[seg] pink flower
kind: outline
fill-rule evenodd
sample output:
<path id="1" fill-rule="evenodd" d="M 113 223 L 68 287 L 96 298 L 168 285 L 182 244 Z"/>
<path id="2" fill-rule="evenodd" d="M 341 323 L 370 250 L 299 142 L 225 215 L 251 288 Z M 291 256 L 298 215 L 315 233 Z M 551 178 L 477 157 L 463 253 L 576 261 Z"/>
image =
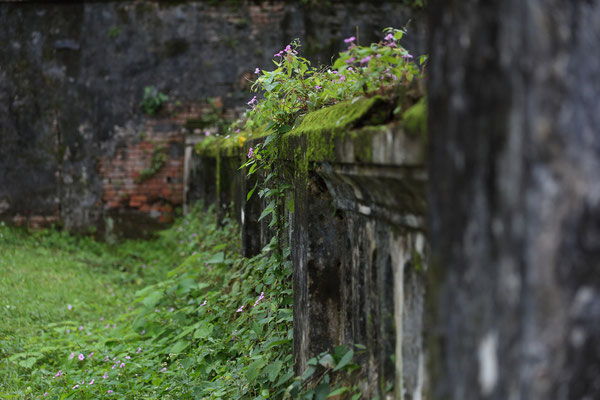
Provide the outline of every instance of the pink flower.
<path id="1" fill-rule="evenodd" d="M 113 393 L 113 390 L 110 390 L 110 389 L 106 392 L 110 394 L 111 393 Z"/>
<path id="2" fill-rule="evenodd" d="M 255 69 L 255 74 L 260 74 L 260 69 L 258 68 Z"/>
<path id="3" fill-rule="evenodd" d="M 147 332 L 145 330 L 142 330 L 141 335 L 143 335 Z"/>
<path id="4" fill-rule="evenodd" d="M 353 63 L 356 59 L 353 57 L 345 61 L 347 63 Z"/>
<path id="5" fill-rule="evenodd" d="M 205 136 L 210 136 L 211 134 L 212 133 L 208 130 L 204 132 Z"/>
<path id="6" fill-rule="evenodd" d="M 54 379 L 63 375 L 62 372 L 62 370 L 59 370 L 55 376 L 52 378 Z"/>
<path id="7" fill-rule="evenodd" d="M 167 368 L 165 367 L 164 367 L 159 371 L 162 372 L 166 372 Z"/>
<path id="8" fill-rule="evenodd" d="M 251 106 L 255 106 L 258 101 L 255 95 L 247 104 Z"/>
<path id="9" fill-rule="evenodd" d="M 81 331 L 85 328 L 83 326 L 79 326 L 78 330 Z"/>
<path id="10" fill-rule="evenodd" d="M 84 360 L 84 358 L 85 358 L 83 354 L 80 354 L 78 357 L 79 360 Z"/>
<path id="11" fill-rule="evenodd" d="M 119 368 L 123 368 L 125 365 L 125 363 L 121 363 L 119 367 Z"/>
<path id="12" fill-rule="evenodd" d="M 252 146 L 250 149 L 249 147 L 248 158 L 253 158 L 254 154 Z"/>
<path id="13" fill-rule="evenodd" d="M 141 347 L 139 347 L 136 352 L 136 354 L 141 352 L 142 351 Z"/>
<path id="14" fill-rule="evenodd" d="M 87 384 L 90 385 L 94 384 L 95 380 L 96 379 L 93 379 Z"/>
<path id="15" fill-rule="evenodd" d="M 108 374 L 106 371 L 103 376 L 103 379 L 107 379 L 108 378 Z"/>
<path id="16" fill-rule="evenodd" d="M 360 60 L 360 63 L 368 63 L 372 58 L 372 56 L 368 55 L 370 56 L 367 56 Z"/>
<path id="17" fill-rule="evenodd" d="M 352 36 L 343 40 L 345 41 L 343 42 L 347 43 L 351 43 L 355 41 L 356 39 L 356 37 Z"/>
<path id="18" fill-rule="evenodd" d="M 91 352 L 88 356 L 88 358 L 92 357 L 94 353 L 95 352 Z"/>
<path id="19" fill-rule="evenodd" d="M 388 33 L 385 37 L 384 40 L 388 41 L 393 42 L 396 40 L 393 34 L 392 33 Z"/>
<path id="20" fill-rule="evenodd" d="M 73 359 L 75 355 L 73 352 L 72 352 L 69 357 L 71 359 Z"/>
<path id="21" fill-rule="evenodd" d="M 68 310 L 72 310 L 72 305 L 70 304 L 67 305 Z"/>
<path id="22" fill-rule="evenodd" d="M 75 386 L 74 385 L 72 389 L 76 389 L 80 387 L 79 386 L 77 383 Z"/>
<path id="23" fill-rule="evenodd" d="M 355 70 L 351 67 L 348 67 L 348 71 L 353 71 Z"/>
<path id="24" fill-rule="evenodd" d="M 105 327 L 105 329 L 106 329 L 110 328 L 110 324 L 107 323 Z"/>
<path id="25" fill-rule="evenodd" d="M 238 129 L 235 130 L 235 133 L 239 133 L 240 131 L 239 127 Z"/>
<path id="26" fill-rule="evenodd" d="M 201 306 L 205 306 L 207 303 L 206 299 L 201 305 Z"/>
<path id="27" fill-rule="evenodd" d="M 115 369 L 116 368 L 116 364 L 114 364 L 111 369 Z"/>
<path id="28" fill-rule="evenodd" d="M 131 360 L 131 357 L 127 355 L 125 358 L 129 360 L 130 358 Z"/>
<path id="29" fill-rule="evenodd" d="M 239 312 L 238 313 L 243 311 L 244 305 L 243 305 L 235 312 Z"/>
<path id="30" fill-rule="evenodd" d="M 345 81 L 345 77 L 342 75 L 340 75 L 339 80 L 338 82 L 341 83 Z"/>
<path id="31" fill-rule="evenodd" d="M 318 90 L 322 89 L 322 86 L 317 85 L 316 84 L 315 89 Z"/>
<path id="32" fill-rule="evenodd" d="M 44 397 L 48 396 L 48 394 L 50 393 L 46 392 L 44 393 Z"/>
<path id="33" fill-rule="evenodd" d="M 70 333 L 70 329 L 66 329 L 66 333 L 69 334 Z"/>
<path id="34" fill-rule="evenodd" d="M 175 310 L 173 307 L 169 309 L 169 312 L 173 312 Z"/>

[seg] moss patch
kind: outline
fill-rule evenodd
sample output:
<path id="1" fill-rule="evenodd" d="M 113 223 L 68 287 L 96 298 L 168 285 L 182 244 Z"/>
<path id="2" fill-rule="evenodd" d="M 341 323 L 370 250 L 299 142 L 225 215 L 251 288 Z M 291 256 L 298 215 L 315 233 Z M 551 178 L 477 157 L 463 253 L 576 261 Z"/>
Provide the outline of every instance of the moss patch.
<path id="1" fill-rule="evenodd" d="M 425 97 L 423 97 L 415 104 L 409 108 L 404 112 L 402 117 L 405 129 L 408 134 L 415 135 L 421 135 L 424 139 L 427 134 L 427 102 Z"/>

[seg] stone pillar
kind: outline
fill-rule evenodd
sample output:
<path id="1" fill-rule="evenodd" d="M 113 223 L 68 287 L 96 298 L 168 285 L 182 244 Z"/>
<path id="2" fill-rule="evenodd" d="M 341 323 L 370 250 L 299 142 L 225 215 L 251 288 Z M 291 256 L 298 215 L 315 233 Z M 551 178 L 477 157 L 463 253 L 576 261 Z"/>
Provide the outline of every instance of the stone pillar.
<path id="1" fill-rule="evenodd" d="M 429 0 L 430 47 L 429 88 L 430 166 L 430 224 L 433 274 L 431 303 L 436 311 L 430 332 L 431 374 L 434 381 L 434 398 L 459 400 L 484 399 L 600 399 L 600 96 L 600 1 L 517 0 L 449 2 L 445 0 Z"/>

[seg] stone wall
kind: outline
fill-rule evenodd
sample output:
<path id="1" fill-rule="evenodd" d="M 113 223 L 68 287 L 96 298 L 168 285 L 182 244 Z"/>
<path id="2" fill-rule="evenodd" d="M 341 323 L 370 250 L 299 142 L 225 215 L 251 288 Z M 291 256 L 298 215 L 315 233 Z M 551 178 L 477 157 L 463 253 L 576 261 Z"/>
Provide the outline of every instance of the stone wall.
<path id="1" fill-rule="evenodd" d="M 156 1 L 0 2 L 0 99 L 0 121 L 0 218 L 25 224 L 60 223 L 71 229 L 98 228 L 100 232 L 112 226 L 134 233 L 136 224 L 152 226 L 169 219 L 167 209 L 181 204 L 183 172 L 176 164 L 187 133 L 212 128 L 205 123 L 207 99 L 220 98 L 222 112 L 231 115 L 250 99 L 249 82 L 256 67 L 271 68 L 271 57 L 295 37 L 304 42 L 303 53 L 316 63 L 326 62 L 343 47 L 343 38 L 355 34 L 357 26 L 363 42 L 380 39 L 383 27 L 408 24 L 412 34 L 407 37 L 407 46 L 417 53 L 423 52 L 424 18 L 415 18 L 413 9 L 394 1 L 385 1 L 376 5 L 366 1 L 350 2 L 332 1 L 322 5 L 304 5 L 300 2 L 266 1 L 207 1 Z M 161 173 L 172 178 L 171 182 L 161 181 L 172 194 L 157 193 L 161 176 L 142 185 L 135 183 L 135 174 L 147 167 L 150 137 L 157 143 L 170 143 L 174 146 L 170 155 L 172 171 Z M 171 114 L 148 118 L 139 107 L 146 86 L 154 86 L 169 96 Z"/>
<path id="2" fill-rule="evenodd" d="M 280 145 L 290 166 L 294 209 L 283 212 L 289 222 L 289 240 L 294 271 L 294 356 L 296 373 L 302 373 L 309 359 L 340 344 L 364 344 L 367 350 L 356 358 L 362 368 L 360 376 L 365 398 L 387 395 L 407 399 L 421 399 L 424 392 L 423 318 L 427 248 L 424 233 L 425 192 L 426 176 L 423 157 L 424 137 L 418 134 L 407 134 L 401 122 L 381 123 L 371 117 L 390 109 L 386 103 L 377 99 L 362 100 L 352 105 L 343 103 L 308 115 L 298 127 L 285 135 Z M 227 210 L 242 222 L 244 256 L 256 254 L 273 236 L 258 217 L 266 205 L 255 195 L 248 202 L 246 194 L 261 175 L 248 177 L 238 168 L 247 157 L 248 149 L 265 138 L 250 139 L 241 147 L 233 137 L 201 148 L 194 156 L 196 167 L 214 165 L 213 174 L 197 172 L 199 193 L 216 193 L 212 198 L 220 210 Z M 362 107 L 362 113 L 340 127 L 334 121 L 327 126 L 328 115 L 337 115 L 345 107 Z M 309 128 L 307 120 L 320 120 L 318 129 Z"/>

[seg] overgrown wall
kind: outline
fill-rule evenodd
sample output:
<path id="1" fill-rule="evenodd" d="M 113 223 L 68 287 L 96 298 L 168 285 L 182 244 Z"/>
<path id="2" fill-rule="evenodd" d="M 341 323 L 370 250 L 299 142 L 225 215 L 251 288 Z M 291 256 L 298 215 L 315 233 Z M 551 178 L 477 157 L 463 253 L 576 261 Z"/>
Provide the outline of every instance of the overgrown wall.
<path id="1" fill-rule="evenodd" d="M 359 377 L 365 398 L 387 395 L 397 399 L 421 399 L 425 389 L 423 338 L 424 292 L 424 274 L 427 268 L 424 223 L 426 174 L 424 168 L 424 137 L 418 132 L 407 134 L 401 122 L 380 123 L 377 118 L 392 112 L 386 101 L 375 98 L 362 100 L 354 104 L 344 103 L 309 114 L 299 126 L 285 135 L 280 144 L 290 168 L 294 209 L 283 211 L 289 223 L 289 240 L 294 271 L 294 356 L 296 373 L 302 374 L 310 358 L 341 344 L 363 344 L 367 350 L 356 358 L 362 368 Z M 244 253 L 247 257 L 255 254 L 273 237 L 264 221 L 257 221 L 265 205 L 255 194 L 248 202 L 246 194 L 254 185 L 255 174 L 248 178 L 239 167 L 247 157 L 248 149 L 264 139 L 249 140 L 241 147 L 233 137 L 199 150 L 194 156 L 196 166 L 216 165 L 214 174 L 197 174 L 198 193 L 215 193 L 216 206 L 224 212 L 228 211 L 242 223 Z M 340 112 L 355 116 L 340 127 L 337 123 Z"/>
<path id="2" fill-rule="evenodd" d="M 423 51 L 423 18 L 414 18 L 414 10 L 398 2 L 386 1 L 376 4 L 360 1 L 350 3 L 334 1 L 321 5 L 303 5 L 299 2 L 269 1 L 156 1 L 0 2 L 0 195 L 0 218 L 24 224 L 61 223 L 72 229 L 103 229 L 112 227 L 130 232 L 140 232 L 172 217 L 171 209 L 180 205 L 182 197 L 184 135 L 214 130 L 214 116 L 235 115 L 235 110 L 250 99 L 249 87 L 255 67 L 271 68 L 271 57 L 295 37 L 304 42 L 304 53 L 315 62 L 324 63 L 343 46 L 342 38 L 355 34 L 357 25 L 363 43 L 380 39 L 383 27 L 405 25 L 411 19 L 406 45 L 418 53 Z M 136 182 L 138 175 L 150 167 L 152 150 L 160 144 L 168 144 L 171 170 L 141 185 Z M 169 105 L 158 117 L 146 117 L 138 107 L 146 86 L 153 86 L 170 96 Z"/>

